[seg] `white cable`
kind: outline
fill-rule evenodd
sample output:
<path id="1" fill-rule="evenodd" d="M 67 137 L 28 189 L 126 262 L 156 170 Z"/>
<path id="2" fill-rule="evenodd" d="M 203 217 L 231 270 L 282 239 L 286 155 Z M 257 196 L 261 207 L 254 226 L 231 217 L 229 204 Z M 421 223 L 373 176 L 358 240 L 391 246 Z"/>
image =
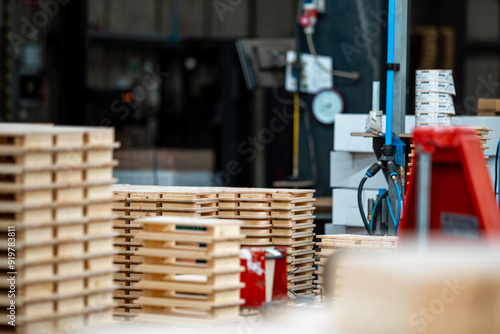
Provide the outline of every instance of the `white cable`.
<path id="1" fill-rule="evenodd" d="M 316 64 L 321 70 L 329 73 L 332 75 L 345 78 L 355 80 L 359 80 L 360 76 L 358 72 L 348 72 L 336 70 L 330 70 L 328 69 L 319 61 L 315 46 L 314 44 L 313 35 L 309 33 L 305 34 L 309 49 L 314 58 Z"/>

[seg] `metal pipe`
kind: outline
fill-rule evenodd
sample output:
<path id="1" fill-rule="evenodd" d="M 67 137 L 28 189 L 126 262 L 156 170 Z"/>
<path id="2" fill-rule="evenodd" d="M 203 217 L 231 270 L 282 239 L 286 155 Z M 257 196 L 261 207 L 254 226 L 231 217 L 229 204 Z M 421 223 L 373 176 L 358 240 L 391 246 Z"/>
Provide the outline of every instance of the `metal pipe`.
<path id="1" fill-rule="evenodd" d="M 378 112 L 380 109 L 380 81 L 374 81 L 373 83 L 373 87 L 372 106 L 372 111 L 374 112 Z"/>
<path id="2" fill-rule="evenodd" d="M 420 252 L 427 252 L 429 241 L 429 232 L 431 200 L 431 189 L 432 157 L 430 153 L 427 153 L 418 148 L 418 163 L 417 186 L 417 247 Z"/>
<path id="3" fill-rule="evenodd" d="M 394 69 L 387 69 L 387 81 L 386 104 L 386 130 L 385 145 L 392 145 L 393 119 L 393 104 L 394 82 Z M 394 64 L 395 36 L 395 0 L 389 0 L 388 27 L 388 31 L 387 64 Z"/>

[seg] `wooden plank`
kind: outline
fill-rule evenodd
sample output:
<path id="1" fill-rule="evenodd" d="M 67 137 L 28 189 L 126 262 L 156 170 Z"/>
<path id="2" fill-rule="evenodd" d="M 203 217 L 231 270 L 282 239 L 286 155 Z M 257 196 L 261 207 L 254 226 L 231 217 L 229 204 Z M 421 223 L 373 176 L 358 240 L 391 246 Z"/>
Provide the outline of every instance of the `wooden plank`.
<path id="1" fill-rule="evenodd" d="M 176 265 L 157 265 L 143 264 L 138 267 L 139 271 L 143 273 L 160 274 L 173 274 L 196 275 L 208 275 L 206 276 L 222 275 L 236 273 L 243 271 L 243 267 L 232 269 L 216 269 L 205 267 L 201 265 L 194 264 Z"/>
<path id="2" fill-rule="evenodd" d="M 239 256 L 239 252 L 231 252 L 220 254 L 216 254 L 211 252 L 207 249 L 191 249 L 184 247 L 178 247 L 180 248 L 175 248 L 167 249 L 169 248 L 155 249 L 144 249 L 138 250 L 136 254 L 143 256 L 146 256 L 154 258 L 175 257 L 180 257 L 188 259 L 192 259 L 207 260 L 218 258 L 232 257 Z"/>
<path id="3" fill-rule="evenodd" d="M 244 304 L 244 300 L 240 300 L 232 302 L 217 303 L 213 302 L 205 301 L 202 302 L 198 300 L 193 301 L 180 298 L 168 298 L 146 297 L 141 297 L 137 302 L 144 306 L 145 305 L 165 307 L 168 306 L 185 307 L 189 308 L 202 309 L 210 310 L 217 307 L 238 306 Z"/>
<path id="4" fill-rule="evenodd" d="M 136 225 L 138 223 L 144 225 L 173 225 L 190 227 L 212 227 L 226 225 L 242 225 L 242 222 L 238 220 L 231 220 L 209 219 L 201 219 L 197 218 L 181 219 L 175 217 L 161 216 L 163 217 L 146 218 L 139 220 L 135 221 Z"/>
<path id="5" fill-rule="evenodd" d="M 160 282 L 156 281 L 149 281 L 143 280 L 136 285 L 137 287 L 145 289 L 166 291 L 167 290 L 182 292 L 190 292 L 194 293 L 207 294 L 215 292 L 230 290 L 235 290 L 243 288 L 245 284 L 240 284 L 224 286 L 216 286 L 208 284 L 202 283 L 188 283 L 176 281 L 164 281 Z"/>

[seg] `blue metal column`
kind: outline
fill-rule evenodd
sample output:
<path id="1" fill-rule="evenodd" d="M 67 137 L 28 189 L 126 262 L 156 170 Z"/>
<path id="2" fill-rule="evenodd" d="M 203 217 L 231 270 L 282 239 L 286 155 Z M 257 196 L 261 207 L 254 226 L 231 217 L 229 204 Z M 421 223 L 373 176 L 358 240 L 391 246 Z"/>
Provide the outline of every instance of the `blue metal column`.
<path id="1" fill-rule="evenodd" d="M 393 104 L 394 82 L 394 69 L 388 69 L 387 74 L 387 81 L 386 104 L 386 132 L 385 145 L 392 145 L 393 121 Z M 388 27 L 388 31 L 387 64 L 394 64 L 395 35 L 395 0 L 389 0 Z"/>

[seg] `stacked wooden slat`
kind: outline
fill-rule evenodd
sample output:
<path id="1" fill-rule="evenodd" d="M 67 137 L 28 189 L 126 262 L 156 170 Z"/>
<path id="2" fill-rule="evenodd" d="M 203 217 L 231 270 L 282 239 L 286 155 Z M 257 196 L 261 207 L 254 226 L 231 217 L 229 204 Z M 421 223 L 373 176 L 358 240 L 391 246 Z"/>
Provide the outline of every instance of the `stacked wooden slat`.
<path id="1" fill-rule="evenodd" d="M 243 223 L 241 231 L 245 238 L 240 245 L 244 247 L 267 247 L 275 245 L 288 248 L 289 256 L 288 262 L 289 276 L 289 289 L 296 294 L 312 293 L 313 255 L 314 190 L 291 190 L 244 188 L 205 188 L 115 185 L 114 190 L 114 213 L 118 215 L 114 227 L 119 234 L 115 241 L 115 248 L 118 253 L 115 258 L 115 264 L 120 268 L 114 279 L 119 287 L 115 295 L 117 302 L 115 316 L 122 318 L 136 317 L 141 311 L 140 304 L 131 302 L 139 298 L 141 291 L 137 284 L 143 276 L 137 268 L 141 263 L 141 256 L 136 253 L 142 247 L 142 243 L 134 237 L 142 230 L 142 226 L 133 221 L 142 217 L 167 216 L 210 218 L 216 216 L 222 219 L 240 219 Z"/>
<path id="2" fill-rule="evenodd" d="M 336 252 L 342 250 L 354 250 L 377 251 L 390 251 L 394 250 L 397 244 L 398 237 L 383 237 L 360 235 L 344 235 L 322 235 L 316 237 L 322 241 L 316 244 L 320 250 L 316 255 L 320 258 L 315 264 L 319 267 L 316 273 L 319 279 L 315 282 L 318 287 L 316 291 L 317 294 L 322 294 L 326 283 L 324 279 L 326 264 L 329 257 Z"/>
<path id="3" fill-rule="evenodd" d="M 0 328 L 3 333 L 56 333 L 71 332 L 77 328 L 111 320 L 113 304 L 113 268 L 111 190 L 113 165 L 112 152 L 118 145 L 114 143 L 114 129 L 48 126 L 2 123 L 0 127 L 0 220 L 2 263 L 3 272 L 0 278 L 2 321 Z M 15 300 L 15 328 L 8 324 L 7 307 Z M 7 278 L 15 277 L 15 284 L 8 284 Z M 15 299 L 7 296 L 15 287 Z"/>
<path id="4" fill-rule="evenodd" d="M 277 247 L 285 247 L 287 252 L 288 289 L 292 297 L 297 294 L 312 294 L 314 274 L 314 240 L 314 205 L 313 190 L 278 190 L 272 193 L 272 199 L 271 206 L 272 210 L 271 215 L 273 219 L 273 245 Z"/>
<path id="5" fill-rule="evenodd" d="M 143 264 L 137 268 L 143 273 L 143 279 L 138 285 L 143 291 L 141 296 L 136 302 L 142 306 L 144 315 L 199 318 L 204 319 L 229 319 L 239 317 L 239 307 L 244 301 L 240 299 L 240 274 L 241 270 L 239 253 L 242 236 L 240 230 L 241 222 L 236 220 L 205 219 L 181 217 L 142 218 L 139 222 L 144 228 L 138 235 L 144 246 L 138 253 L 143 257 Z M 186 247 L 185 242 L 195 243 Z"/>
<path id="6" fill-rule="evenodd" d="M 489 133 L 493 130 L 492 128 L 482 127 L 475 127 L 473 128 L 479 138 L 479 139 L 481 146 L 481 150 L 483 151 L 483 155 L 487 158 L 486 151 L 490 148 L 487 146 L 488 141 L 492 138 L 488 137 Z"/>
<path id="7" fill-rule="evenodd" d="M 140 305 L 131 302 L 141 296 L 141 289 L 135 285 L 142 279 L 142 274 L 137 268 L 143 258 L 135 253 L 142 247 L 142 243 L 134 237 L 143 229 L 141 225 L 136 223 L 135 220 L 143 217 L 166 216 L 192 217 L 207 218 L 217 216 L 218 201 L 216 192 L 206 188 L 139 186 L 130 186 L 118 185 L 113 187 L 114 193 L 113 211 L 118 216 L 114 223 L 114 228 L 119 234 L 114 241 L 114 245 L 117 252 L 115 259 L 115 265 L 119 268 L 115 276 L 115 282 L 119 287 L 115 294 L 116 303 L 115 316 L 128 319 L 137 316 L 141 309 Z"/>
<path id="8" fill-rule="evenodd" d="M 271 210 L 271 204 L 272 194 L 268 191 L 262 189 L 222 188 L 218 195 L 219 199 L 219 218 L 226 219 L 238 219 L 243 221 L 242 232 L 246 237 L 242 242 L 242 246 L 247 247 L 269 247 L 273 245 L 272 223 Z"/>
<path id="9" fill-rule="evenodd" d="M 312 293 L 314 274 L 313 260 L 314 252 L 314 205 L 313 190 L 273 189 L 245 188 L 221 188 L 219 195 L 219 217 L 222 218 L 243 220 L 243 226 L 242 231 L 245 236 L 241 246 L 248 247 L 266 247 L 273 246 L 286 248 L 287 252 L 288 272 L 288 287 L 292 299 L 295 294 L 308 294 Z"/>

